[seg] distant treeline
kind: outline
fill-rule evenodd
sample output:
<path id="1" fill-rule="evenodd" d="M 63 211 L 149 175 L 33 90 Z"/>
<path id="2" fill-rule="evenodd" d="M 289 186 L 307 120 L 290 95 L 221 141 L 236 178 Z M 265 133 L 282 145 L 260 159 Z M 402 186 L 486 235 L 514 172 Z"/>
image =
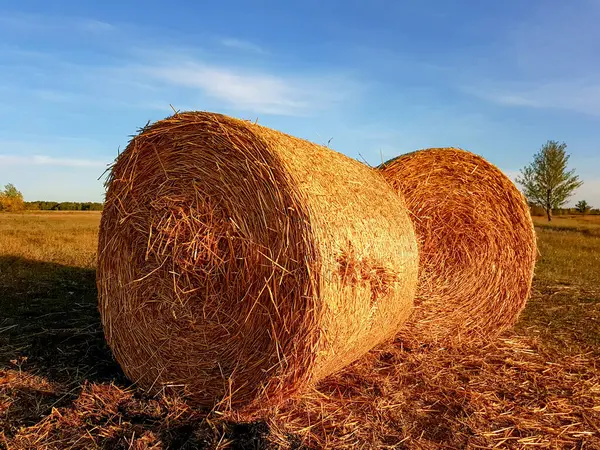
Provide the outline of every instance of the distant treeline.
<path id="1" fill-rule="evenodd" d="M 62 202 L 40 201 L 34 201 L 30 202 L 25 202 L 25 209 L 30 210 L 48 210 L 71 211 L 101 211 L 103 208 L 103 203 L 95 202 Z"/>
<path id="2" fill-rule="evenodd" d="M 561 208 L 557 209 L 552 209 L 552 216 L 571 215 L 582 215 L 581 212 L 574 208 Z M 543 208 L 538 206 L 530 206 L 531 214 L 533 216 L 545 216 L 546 214 Z M 588 215 L 600 215 L 600 209 L 596 208 L 593 208 L 584 214 Z"/>
<path id="3" fill-rule="evenodd" d="M 26 210 L 49 210 L 72 211 L 101 211 L 103 208 L 103 203 L 95 202 L 62 202 L 40 201 L 34 201 L 30 202 L 24 202 Z M 576 208 L 561 208 L 559 209 L 554 209 L 552 213 L 554 216 L 567 215 L 573 215 L 582 214 Z M 543 208 L 538 206 L 530 206 L 532 216 L 545 216 L 545 212 Z M 600 209 L 594 208 L 585 213 L 591 215 L 600 215 Z"/>

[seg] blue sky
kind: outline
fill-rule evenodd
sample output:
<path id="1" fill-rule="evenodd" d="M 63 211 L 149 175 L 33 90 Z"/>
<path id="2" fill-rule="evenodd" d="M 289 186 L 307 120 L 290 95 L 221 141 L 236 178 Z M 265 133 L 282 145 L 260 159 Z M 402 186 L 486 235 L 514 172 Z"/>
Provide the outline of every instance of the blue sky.
<path id="1" fill-rule="evenodd" d="M 567 142 L 572 164 L 585 182 L 572 200 L 584 199 L 600 208 L 600 7 L 599 0 L 461 1 L 403 1 L 363 0 L 284 2 L 267 1 L 191 2 L 185 7 L 147 0 L 143 5 L 108 0 L 101 2 L 57 1 L 0 2 L 0 185 L 11 182 L 21 190 L 27 200 L 96 201 L 103 199 L 102 173 L 139 127 L 172 114 L 170 103 L 178 110 L 210 110 L 248 119 L 321 144 L 329 142 L 334 149 L 374 165 L 399 154 L 426 147 L 456 146 L 478 153 L 512 176 L 532 159 L 532 155 L 549 139 Z"/>

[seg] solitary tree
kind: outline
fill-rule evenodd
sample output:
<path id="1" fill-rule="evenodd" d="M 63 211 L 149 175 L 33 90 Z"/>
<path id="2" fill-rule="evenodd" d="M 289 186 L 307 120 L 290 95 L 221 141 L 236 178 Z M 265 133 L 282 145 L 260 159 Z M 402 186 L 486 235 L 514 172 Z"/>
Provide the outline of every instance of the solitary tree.
<path id="1" fill-rule="evenodd" d="M 583 184 L 573 170 L 566 171 L 569 158 L 565 151 L 567 144 L 549 140 L 534 157 L 533 163 L 521 169 L 521 176 L 515 180 L 523 187 L 524 193 L 530 203 L 544 207 L 549 222 L 552 217 L 552 210 L 561 207 L 577 188 Z"/>
<path id="2" fill-rule="evenodd" d="M 583 214 L 586 214 L 591 208 L 591 206 L 584 200 L 580 200 L 575 206 L 576 210 L 579 212 Z"/>
<path id="3" fill-rule="evenodd" d="M 24 202 L 22 193 L 13 185 L 9 183 L 5 187 L 3 191 L 0 191 L 0 211 L 18 211 L 24 209 Z"/>

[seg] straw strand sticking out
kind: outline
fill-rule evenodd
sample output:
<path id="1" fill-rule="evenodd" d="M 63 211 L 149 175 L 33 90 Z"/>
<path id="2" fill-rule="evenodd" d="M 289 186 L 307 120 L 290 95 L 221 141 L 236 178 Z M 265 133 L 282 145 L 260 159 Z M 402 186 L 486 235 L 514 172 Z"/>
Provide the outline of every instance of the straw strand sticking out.
<path id="1" fill-rule="evenodd" d="M 249 122 L 207 112 L 179 113 L 142 130 L 131 142 L 112 167 L 100 231 L 98 273 L 100 311 L 108 343 L 124 371 L 140 387 L 151 392 L 177 390 L 199 405 L 247 412 L 274 405 L 351 362 L 396 333 L 410 313 L 416 285 L 418 256 L 415 234 L 404 204 L 379 173 L 337 152 Z"/>

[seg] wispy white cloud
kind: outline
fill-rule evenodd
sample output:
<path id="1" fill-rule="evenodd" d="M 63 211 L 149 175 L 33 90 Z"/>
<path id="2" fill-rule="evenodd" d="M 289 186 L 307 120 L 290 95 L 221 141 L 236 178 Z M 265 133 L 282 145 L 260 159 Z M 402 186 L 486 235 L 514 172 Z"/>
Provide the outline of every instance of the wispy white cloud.
<path id="1" fill-rule="evenodd" d="M 491 86 L 481 86 L 464 88 L 465 91 L 480 98 L 497 104 L 509 106 L 566 110 L 600 117 L 600 82 L 593 80 L 581 79 L 579 80 L 570 80 L 541 83 L 498 84 Z"/>
<path id="2" fill-rule="evenodd" d="M 480 60 L 485 62 L 485 67 L 470 66 L 470 76 L 462 79 L 462 91 L 493 103 L 513 107 L 561 110 L 600 117 L 600 61 L 596 56 L 599 52 L 597 23 L 600 18 L 600 3 L 588 0 L 583 0 L 577 9 L 565 3 L 556 2 L 551 9 L 541 4 L 531 7 L 531 12 L 514 23 L 499 36 L 500 47 L 496 48 L 493 54 Z"/>
<path id="3" fill-rule="evenodd" d="M 87 159 L 67 158 L 59 158 L 42 155 L 32 155 L 28 156 L 14 155 L 6 155 L 0 154 L 0 164 L 11 165 L 25 165 L 48 166 L 77 167 L 86 167 L 93 168 L 106 167 L 108 163 L 105 161 Z"/>
<path id="4" fill-rule="evenodd" d="M 321 112 L 329 110 L 358 95 L 365 85 L 356 81 L 353 77 L 336 70 L 328 70 L 323 73 L 302 73 L 302 69 L 292 74 L 253 65 L 228 65 L 218 62 L 208 52 L 194 52 L 188 48 L 175 46 L 158 50 L 147 47 L 121 47 L 117 60 L 94 64 L 86 64 L 66 59 L 64 54 L 42 55 L 23 53 L 21 49 L 0 45 L 0 55 L 19 59 L 19 65 L 13 65 L 3 78 L 15 89 L 37 101 L 52 102 L 68 102 L 77 105 L 110 105 L 121 108 L 149 109 L 163 112 L 172 102 L 176 107 L 205 105 L 242 112 L 288 116 L 314 116 Z M 48 74 L 47 80 L 42 89 L 36 86 L 19 84 L 22 76 L 32 72 Z M 227 44 L 241 46 L 245 41 L 229 40 Z"/>
<path id="5" fill-rule="evenodd" d="M 233 38 L 224 38 L 219 41 L 224 46 L 244 51 L 260 54 L 265 54 L 268 52 L 264 48 L 254 43 L 244 40 Z"/>
<path id="6" fill-rule="evenodd" d="M 78 19 L 76 23 L 82 30 L 98 33 L 105 33 L 115 31 L 116 29 L 115 25 L 103 21 L 92 19 Z"/>
<path id="7" fill-rule="evenodd" d="M 507 47 L 513 59 L 514 68 L 525 76 L 530 76 L 542 80 L 576 77 L 598 71 L 598 22 L 600 18 L 600 3 L 596 1 L 582 0 L 575 9 L 568 2 L 556 2 L 550 7 L 542 3 L 533 6 L 531 16 L 521 18 L 520 23 L 509 29 Z"/>
<path id="8" fill-rule="evenodd" d="M 79 31 L 93 33 L 105 33 L 114 31 L 116 27 L 109 23 L 94 19 L 79 17 L 57 16 L 51 17 L 33 14 L 19 13 L 10 13 L 4 12 L 0 17 L 0 25 L 6 30 L 26 32 L 31 32 L 35 31 L 42 32 L 53 31 L 58 30 L 63 31 L 66 29 L 70 31 L 78 30 Z"/>
<path id="9" fill-rule="evenodd" d="M 349 80 L 341 77 L 293 77 L 241 69 L 236 70 L 221 66 L 196 62 L 181 62 L 158 66 L 148 65 L 138 68 L 143 74 L 170 85 L 196 90 L 213 98 L 226 102 L 229 106 L 242 110 L 268 114 L 299 116 L 309 115 L 316 110 L 324 110 L 339 104 L 355 92 L 356 85 Z"/>
<path id="10" fill-rule="evenodd" d="M 76 100 L 77 98 L 72 95 L 68 93 L 55 90 L 43 89 L 32 89 L 30 92 L 33 96 L 43 101 L 60 103 L 67 102 L 71 102 Z"/>

